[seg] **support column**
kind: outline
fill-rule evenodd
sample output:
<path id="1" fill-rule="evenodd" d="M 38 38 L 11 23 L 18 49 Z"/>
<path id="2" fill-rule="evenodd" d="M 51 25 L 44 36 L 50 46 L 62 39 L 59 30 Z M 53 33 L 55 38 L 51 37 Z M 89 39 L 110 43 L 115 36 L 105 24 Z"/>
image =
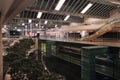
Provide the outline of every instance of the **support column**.
<path id="1" fill-rule="evenodd" d="M 38 38 L 35 38 L 35 49 L 38 49 Z"/>
<path id="2" fill-rule="evenodd" d="M 96 75 L 95 72 L 96 74 L 95 67 L 95 57 L 96 55 L 100 55 L 106 53 L 107 51 L 107 47 L 101 46 L 92 46 L 88 47 L 84 47 L 82 48 L 81 61 L 81 74 L 82 80 L 96 80 L 95 77 L 96 79 Z"/>
<path id="3" fill-rule="evenodd" d="M 0 25 L 0 80 L 3 80 L 3 56 L 2 53 L 3 55 L 2 48 L 2 27 Z"/>
<path id="4" fill-rule="evenodd" d="M 110 55 L 111 53 L 111 57 L 113 61 L 113 78 L 116 79 L 120 79 L 120 69 L 119 56 L 119 52 L 120 48 L 116 47 L 110 47 L 109 50 Z"/>
<path id="5" fill-rule="evenodd" d="M 38 39 L 37 36 L 34 40 L 35 44 L 34 47 L 37 51 L 37 53 L 35 53 L 36 57 L 36 60 L 40 59 L 39 58 L 38 54 L 39 55 L 38 43 Z"/>
<path id="6" fill-rule="evenodd" d="M 47 41 L 46 44 L 46 56 L 49 57 L 52 55 L 52 51 L 51 48 L 52 42 L 51 41 Z"/>
<path id="7" fill-rule="evenodd" d="M 36 46 L 37 44 L 38 54 L 38 59 L 40 62 L 42 54 L 41 49 L 41 43 L 39 37 L 39 35 L 37 35 L 37 42 Z"/>

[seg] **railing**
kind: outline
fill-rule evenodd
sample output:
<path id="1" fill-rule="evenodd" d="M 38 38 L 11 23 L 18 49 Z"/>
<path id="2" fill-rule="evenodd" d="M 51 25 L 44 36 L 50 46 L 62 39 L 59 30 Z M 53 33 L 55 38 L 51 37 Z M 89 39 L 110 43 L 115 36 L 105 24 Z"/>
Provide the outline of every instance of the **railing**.
<path id="1" fill-rule="evenodd" d="M 108 22 L 99 28 L 100 29 L 95 30 L 95 32 L 94 33 L 102 29 L 103 28 L 104 28 L 115 23 L 120 22 L 120 19 L 116 19 L 112 20 Z"/>
<path id="2" fill-rule="evenodd" d="M 43 45 L 41 45 L 41 50 L 46 53 L 46 55 L 50 57 L 51 56 L 55 56 L 61 59 L 72 63 L 77 65 L 81 66 L 81 60 L 82 62 L 81 58 L 82 56 L 85 58 L 83 59 L 87 62 L 86 60 L 90 61 L 87 59 L 90 57 L 84 57 L 84 55 L 81 54 L 81 49 L 82 51 L 81 47 L 89 46 L 90 45 L 83 45 L 81 46 L 79 43 L 78 45 L 76 44 L 74 45 L 70 43 L 69 44 L 71 44 L 72 45 L 68 45 L 68 43 L 64 44 L 66 43 L 65 42 L 57 41 L 57 42 L 49 40 L 44 40 L 44 39 L 42 40 L 41 38 L 40 44 L 44 44 L 42 43 L 46 44 L 46 47 Z M 119 65 L 120 61 L 120 58 L 115 58 L 119 56 L 117 55 L 112 55 L 114 54 L 118 54 L 117 52 L 113 52 L 108 50 L 104 53 L 100 52 L 102 51 L 98 49 L 99 50 L 95 50 L 96 52 L 94 53 L 99 55 L 98 57 L 96 54 L 95 61 L 95 68 L 96 72 L 103 74 L 107 76 L 112 77 L 118 79 L 120 78 L 118 75 L 120 74 L 120 69 L 119 71 L 120 63 Z M 49 48 L 45 48 L 47 47 L 49 47 Z M 87 66 L 86 64 L 85 66 Z M 116 72 L 117 71 L 119 72 Z"/>
<path id="3" fill-rule="evenodd" d="M 107 32 L 110 31 L 114 26 L 109 26 L 111 25 L 115 23 L 116 23 L 120 22 L 120 19 L 116 19 L 109 21 L 109 22 L 102 26 L 98 29 L 94 31 L 94 33 L 89 36 L 87 36 L 81 39 L 81 40 L 93 40 L 94 39 L 93 36 L 95 37 L 97 34 L 97 37 L 102 35 Z M 110 29 L 110 30 L 106 30 L 106 31 L 103 30 L 105 30 L 106 29 Z M 104 31 L 103 33 L 100 31 Z M 91 38 L 92 38 L 93 39 L 91 39 Z"/>

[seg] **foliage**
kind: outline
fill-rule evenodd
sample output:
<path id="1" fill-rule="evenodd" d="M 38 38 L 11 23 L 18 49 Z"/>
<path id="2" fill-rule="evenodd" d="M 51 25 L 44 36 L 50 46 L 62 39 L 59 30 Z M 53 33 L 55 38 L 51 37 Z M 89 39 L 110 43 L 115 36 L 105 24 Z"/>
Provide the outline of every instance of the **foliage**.
<path id="1" fill-rule="evenodd" d="M 61 75 L 52 73 L 53 74 L 44 73 L 43 76 L 39 77 L 38 80 L 64 80 L 66 79 L 62 76 Z"/>
<path id="2" fill-rule="evenodd" d="M 8 54 L 11 53 L 15 53 L 16 55 L 16 53 L 24 56 L 25 54 L 26 56 L 26 51 L 31 48 L 29 47 L 34 44 L 33 40 L 31 39 L 22 39 L 24 40 L 20 40 L 19 43 L 15 43 L 13 47 L 12 45 L 11 47 L 7 49 Z"/>
<path id="3" fill-rule="evenodd" d="M 34 44 L 33 40 L 31 39 L 22 39 L 24 40 L 20 40 L 19 43 L 17 43 L 13 46 L 7 49 L 8 55 L 4 56 L 4 59 L 5 65 L 9 65 L 9 68 L 11 68 L 9 72 L 10 76 L 11 74 L 12 80 L 23 80 L 26 76 L 29 80 L 63 80 L 63 78 L 61 79 L 61 77 L 59 75 L 55 74 L 51 73 L 53 74 L 48 74 L 48 72 L 44 70 L 44 68 L 42 64 L 36 60 L 36 57 L 34 53 L 32 53 L 28 56 L 26 56 L 27 52 L 30 48 L 30 46 Z"/>
<path id="4" fill-rule="evenodd" d="M 12 68 L 9 73 L 11 74 L 14 79 L 14 74 L 12 73 L 16 73 L 15 74 L 20 76 L 16 77 L 16 80 L 19 80 L 17 79 L 21 78 L 23 77 L 19 75 L 26 74 L 28 75 L 26 76 L 30 79 L 28 80 L 37 80 L 38 76 L 40 76 L 42 73 L 44 69 L 41 64 L 40 64 L 35 60 L 27 58 L 25 58 L 18 60 L 14 61 L 11 65 Z"/>

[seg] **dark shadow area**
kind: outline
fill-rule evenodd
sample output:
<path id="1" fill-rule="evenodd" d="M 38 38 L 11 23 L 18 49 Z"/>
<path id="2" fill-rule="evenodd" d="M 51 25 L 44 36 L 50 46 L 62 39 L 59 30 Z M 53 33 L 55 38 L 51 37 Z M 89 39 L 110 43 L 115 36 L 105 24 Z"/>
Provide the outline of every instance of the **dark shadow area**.
<path id="1" fill-rule="evenodd" d="M 79 66 L 68 62 L 60 59 L 53 56 L 48 58 L 46 56 L 45 58 L 45 62 L 49 70 L 53 72 L 58 73 L 66 77 L 66 80 L 81 80 L 81 67 Z M 96 73 L 96 80 L 116 80 L 112 78 L 99 73 Z"/>
<path id="2" fill-rule="evenodd" d="M 53 72 L 58 73 L 65 76 L 66 78 L 66 80 L 80 80 L 81 74 L 80 66 L 75 65 L 71 63 L 65 61 L 55 57 L 51 57 L 49 58 L 45 58 L 45 61 L 47 66 L 49 70 Z"/>

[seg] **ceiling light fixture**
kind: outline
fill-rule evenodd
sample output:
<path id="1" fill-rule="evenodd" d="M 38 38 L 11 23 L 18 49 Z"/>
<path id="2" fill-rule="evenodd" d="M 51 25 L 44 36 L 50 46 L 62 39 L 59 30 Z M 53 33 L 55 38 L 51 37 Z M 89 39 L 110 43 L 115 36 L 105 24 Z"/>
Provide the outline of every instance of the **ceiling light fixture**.
<path id="1" fill-rule="evenodd" d="M 59 1 L 55 9 L 56 10 L 58 10 L 59 11 L 63 5 L 65 1 L 66 0 L 59 0 Z"/>
<path id="2" fill-rule="evenodd" d="M 38 24 L 35 25 L 38 26 Z"/>
<path id="3" fill-rule="evenodd" d="M 70 16 L 71 15 L 67 15 L 64 19 L 64 21 L 67 21 Z"/>
<path id="4" fill-rule="evenodd" d="M 55 25 L 55 29 L 57 26 L 59 25 Z"/>
<path id="5" fill-rule="evenodd" d="M 90 3 L 80 12 L 83 14 L 94 4 Z"/>
<path id="6" fill-rule="evenodd" d="M 26 23 L 22 23 L 22 26 L 26 25 L 24 24 Z"/>
<path id="7" fill-rule="evenodd" d="M 44 27 L 45 26 L 42 26 L 42 30 Z"/>
<path id="8" fill-rule="evenodd" d="M 49 22 L 47 21 L 46 20 L 44 24 L 47 24 Z"/>
<path id="9" fill-rule="evenodd" d="M 29 23 L 33 22 L 31 21 L 33 20 L 29 19 Z"/>
<path id="10" fill-rule="evenodd" d="M 17 29 L 17 27 L 14 28 Z"/>
<path id="11" fill-rule="evenodd" d="M 42 14 L 42 12 L 38 12 L 37 18 L 41 18 Z"/>

